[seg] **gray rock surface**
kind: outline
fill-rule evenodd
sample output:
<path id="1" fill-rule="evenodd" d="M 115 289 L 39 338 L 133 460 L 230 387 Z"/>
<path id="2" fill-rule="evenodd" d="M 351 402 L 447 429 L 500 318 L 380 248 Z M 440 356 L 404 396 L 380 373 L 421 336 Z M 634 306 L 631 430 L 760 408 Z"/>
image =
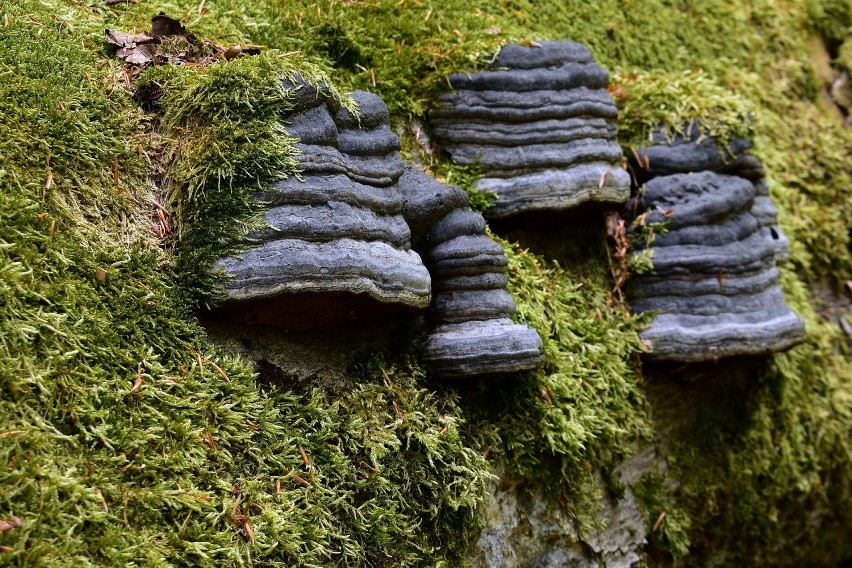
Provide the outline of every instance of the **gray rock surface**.
<path id="1" fill-rule="evenodd" d="M 622 152 L 616 141 L 616 107 L 606 91 L 609 74 L 595 63 L 589 50 L 580 44 L 566 41 L 545 41 L 536 46 L 507 45 L 502 48 L 491 69 L 471 74 L 453 73 L 448 80 L 456 92 L 441 95 L 442 106 L 430 116 L 435 138 L 457 164 L 476 164 L 487 173 L 477 184 L 478 189 L 497 193 L 497 202 L 485 213 L 491 218 L 505 218 L 522 212 L 570 209 L 586 203 L 624 203 L 629 197 L 629 174 L 621 168 Z"/>
<path id="2" fill-rule="evenodd" d="M 664 223 L 669 232 L 655 236 L 652 245 L 654 274 L 634 276 L 632 281 L 633 309 L 639 313 L 656 313 L 650 327 L 641 334 L 653 347 L 649 359 L 691 362 L 713 360 L 725 357 L 763 355 L 786 349 L 805 340 L 804 322 L 786 305 L 779 286 L 777 264 L 787 259 L 788 242 L 777 225 L 776 209 L 769 198 L 763 168 L 758 159 L 745 153 L 751 146 L 750 140 L 734 139 L 726 150 L 712 138 L 699 139 L 694 128 L 691 139 L 679 136 L 668 145 L 659 133 L 655 134 L 656 145 L 638 151 L 633 166 L 638 179 L 646 181 L 627 209 L 630 215 L 640 216 L 648 223 Z"/>
<path id="3" fill-rule="evenodd" d="M 396 184 L 403 171 L 399 139 L 387 128 L 388 113 L 383 101 L 373 94 L 358 91 L 352 95 L 361 112 L 357 118 L 324 92 L 304 85 L 295 90 L 295 112 L 284 120 L 289 133 L 298 138 L 300 176 L 278 181 L 256 197 L 270 205 L 265 217 L 267 227 L 250 236 L 259 243 L 240 257 L 222 259 L 218 266 L 234 277 L 227 285 L 227 315 L 238 320 L 290 328 L 310 327 L 310 323 L 340 323 L 378 309 L 365 300 L 402 308 L 425 309 L 431 301 L 431 279 L 418 254 L 411 249 L 411 232 L 402 214 L 403 198 Z M 341 318 L 328 318 L 326 312 L 338 312 Z M 322 295 L 326 295 L 328 304 L 322 305 Z M 308 307 L 318 313 L 312 318 Z"/>
<path id="4" fill-rule="evenodd" d="M 583 534 L 573 519 L 557 506 L 553 494 L 522 480 L 505 476 L 494 486 L 486 504 L 485 519 L 486 525 L 470 555 L 471 565 L 476 568 L 560 568 L 564 567 L 593 568 L 604 566 L 611 568 L 628 568 L 640 565 L 644 555 L 646 527 L 645 517 L 628 487 L 620 500 L 608 498 L 602 488 L 594 521 L 594 529 L 588 534 Z"/>
<path id="5" fill-rule="evenodd" d="M 405 200 L 404 211 L 410 224 L 422 229 L 423 238 L 418 241 L 421 253 L 432 275 L 434 293 L 429 312 L 435 326 L 428 337 L 425 349 L 425 361 L 431 375 L 446 378 L 462 378 L 529 370 L 543 363 L 542 342 L 536 331 L 528 326 L 514 323 L 510 318 L 515 309 L 515 303 L 505 288 L 507 260 L 501 246 L 485 235 L 485 222 L 481 215 L 467 210 L 467 196 L 463 191 L 448 187 L 412 167 L 408 167 L 399 182 Z"/>

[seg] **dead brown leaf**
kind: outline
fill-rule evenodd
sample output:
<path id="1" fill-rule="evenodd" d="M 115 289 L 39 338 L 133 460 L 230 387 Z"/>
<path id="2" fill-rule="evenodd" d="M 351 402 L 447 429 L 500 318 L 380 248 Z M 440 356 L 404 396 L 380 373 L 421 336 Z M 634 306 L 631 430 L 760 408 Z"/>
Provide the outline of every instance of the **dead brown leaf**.
<path id="1" fill-rule="evenodd" d="M 116 56 L 124 60 L 130 68 L 129 77 L 134 79 L 146 66 L 167 64 L 176 65 L 195 65 L 204 66 L 216 61 L 220 61 L 225 58 L 226 49 L 209 41 L 198 38 L 193 34 L 178 20 L 161 13 L 151 19 L 151 30 L 140 34 L 133 34 L 117 30 L 105 29 L 105 41 L 116 48 Z M 236 52 L 231 51 L 231 57 L 255 54 L 259 52 L 256 47 L 244 48 L 238 47 Z"/>
<path id="2" fill-rule="evenodd" d="M 187 36 L 192 36 L 178 20 L 171 18 L 162 13 L 152 18 L 152 27 L 151 34 L 155 36 L 170 36 L 174 35 Z"/>
<path id="3" fill-rule="evenodd" d="M 8 531 L 21 525 L 22 521 L 16 516 L 12 516 L 6 519 L 0 519 L 0 532 L 4 533 Z"/>

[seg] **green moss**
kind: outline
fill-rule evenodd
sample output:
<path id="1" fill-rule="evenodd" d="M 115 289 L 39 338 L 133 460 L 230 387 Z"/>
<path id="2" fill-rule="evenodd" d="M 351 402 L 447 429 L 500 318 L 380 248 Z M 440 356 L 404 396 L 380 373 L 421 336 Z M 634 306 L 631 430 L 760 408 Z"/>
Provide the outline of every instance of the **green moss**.
<path id="1" fill-rule="evenodd" d="M 661 475 L 652 473 L 645 476 L 636 484 L 632 487 L 634 494 L 641 504 L 646 515 L 646 524 L 650 528 L 649 541 L 652 547 L 657 547 L 668 552 L 675 560 L 688 554 L 691 543 L 690 538 L 691 528 L 690 515 L 680 508 L 671 488 L 667 486 L 667 479 Z"/>
<path id="2" fill-rule="evenodd" d="M 638 442 L 647 437 L 644 397 L 635 364 L 642 347 L 637 336 L 637 320 L 613 298 L 607 265 L 597 255 L 589 256 L 588 251 L 603 250 L 600 234 L 586 227 L 579 230 L 563 230 L 547 237 L 521 232 L 512 235 L 544 249 L 556 243 L 556 248 L 546 251 L 572 267 L 571 273 L 555 262 L 499 238 L 509 259 L 509 288 L 518 304 L 515 320 L 533 325 L 542 337 L 546 359 L 542 369 L 478 386 L 477 395 L 464 401 L 481 446 L 491 448 L 490 453 L 502 460 L 503 466 L 548 488 L 556 503 L 560 496 L 587 535 L 593 528 L 594 514 L 599 504 L 597 475 L 602 472 L 606 479 L 614 466 L 633 450 Z"/>
<path id="3" fill-rule="evenodd" d="M 176 270 L 184 279 L 181 286 L 192 295 L 192 303 L 209 304 L 221 294 L 217 286 L 222 278 L 210 272 L 210 268 L 220 257 L 240 253 L 247 246 L 249 232 L 262 226 L 262 205 L 251 196 L 270 182 L 296 173 L 296 162 L 293 158 L 295 140 L 288 136 L 282 122 L 291 107 L 292 92 L 284 86 L 283 79 L 298 77 L 309 84 L 331 83 L 316 66 L 297 55 L 267 51 L 260 55 L 211 65 L 206 68 L 165 66 L 147 69 L 134 85 L 139 94 L 162 93 L 154 103 L 161 115 L 156 133 L 160 140 L 164 174 L 165 205 L 171 214 L 176 248 Z M 352 103 L 347 99 L 342 102 L 351 108 Z M 332 87 L 332 96 L 338 96 Z"/>
<path id="4" fill-rule="evenodd" d="M 847 39 L 841 46 L 838 51 L 837 62 L 841 65 L 847 69 L 852 69 L 852 39 Z"/>
<path id="5" fill-rule="evenodd" d="M 146 229 L 155 213 L 156 185 L 141 175 L 147 170 L 143 152 L 151 149 L 140 128 L 140 115 L 110 61 L 100 61 L 88 47 L 89 33 L 47 24 L 57 7 L 34 3 L 15 10 L 3 40 L 1 71 L 15 81 L 3 81 L 0 123 L 4 137 L 0 199 L 0 384 L 3 394 L 0 405 L 0 517 L 18 516 L 23 524 L 0 535 L 4 565 L 194 565 L 252 564 L 313 566 L 381 564 L 391 560 L 410 565 L 439 565 L 459 558 L 478 523 L 477 511 L 489 473 L 482 455 L 464 444 L 457 431 L 464 422 L 451 393 L 439 398 L 418 386 L 418 369 L 371 366 L 352 374 L 352 385 L 333 394 L 313 385 L 298 393 L 262 391 L 255 382 L 249 362 L 218 354 L 193 319 L 191 298 L 207 284 L 196 286 L 180 260 L 187 241 L 216 213 L 211 198 L 230 204 L 229 222 L 241 221 L 243 196 L 267 176 L 291 168 L 289 140 L 276 122 L 288 99 L 278 79 L 288 64 L 273 54 L 201 70 L 162 70 L 149 75 L 166 89 L 160 134 L 180 240 L 175 250 L 151 246 L 157 242 Z M 233 246 L 224 235 L 201 260 Z M 114 156 L 127 157 L 119 172 L 122 192 L 115 187 Z M 71 80 L 53 69 L 77 69 Z"/>
<path id="6" fill-rule="evenodd" d="M 850 276 L 850 132 L 813 104 L 818 88 L 808 61 L 806 38 L 814 29 L 839 45 L 848 37 L 848 2 L 710 1 L 699 3 L 487 0 L 249 3 L 220 0 L 117 4 L 23 0 L 0 9 L 9 21 L 0 34 L 0 332 L 0 487 L 0 519 L 16 514 L 24 524 L 1 535 L 5 558 L 20 565 L 425 564 L 458 564 L 478 524 L 477 513 L 489 469 L 482 454 L 554 489 L 587 527 L 594 507 L 593 478 L 599 468 L 606 473 L 642 439 L 668 447 L 667 483 L 651 477 L 639 487 L 650 523 L 668 513 L 650 540 L 696 566 L 736 539 L 743 563 L 778 564 L 836 560 L 849 509 L 850 358 L 838 330 L 816 313 L 804 281 L 845 282 Z M 560 235 L 577 250 L 552 251 L 523 236 L 535 255 L 505 241 L 519 319 L 534 324 L 544 338 L 547 361 L 543 370 L 457 392 L 452 388 L 425 391 L 418 366 L 401 362 L 367 365 L 334 395 L 313 384 L 298 392 L 265 392 L 254 383 L 248 362 L 219 355 L 193 320 L 190 307 L 216 294 L 204 268 L 216 257 L 238 249 L 258 212 L 245 197 L 267 178 L 292 173 L 291 141 L 277 124 L 289 98 L 276 79 L 294 70 L 323 72 L 342 89 L 365 88 L 380 93 L 400 120 L 424 117 L 451 71 L 481 68 L 505 40 L 552 39 L 582 40 L 624 88 L 622 140 L 637 144 L 658 121 L 675 128 L 694 118 L 721 136 L 751 134 L 767 170 L 794 261 L 782 279 L 788 299 L 808 319 L 808 342 L 764 366 L 686 387 L 649 368 L 640 379 L 635 320 L 610 297 L 611 281 L 599 229 Z M 180 18 L 194 33 L 222 43 L 258 43 L 270 48 L 264 55 L 198 69 L 150 70 L 142 80 L 161 83 L 167 92 L 157 113 L 145 116 L 126 90 L 123 74 L 102 40 L 103 27 L 142 32 L 159 10 Z M 177 240 L 164 242 L 149 231 L 158 218 L 151 200 L 167 198 Z M 476 173 L 450 167 L 435 155 L 432 170 L 469 190 Z M 665 406 L 691 394 L 698 400 L 672 430 Z M 820 507 L 840 530 L 814 531 L 807 513 Z"/>
<path id="7" fill-rule="evenodd" d="M 91 25 L 84 19 L 64 13 L 34 12 L 21 5 L 12 8 L 4 7 L 3 13 L 8 22 L 0 38 L 3 57 L 0 66 L 0 135 L 4 141 L 0 177 L 7 191 L 30 194 L 45 208 L 57 214 L 54 218 L 59 223 L 77 224 L 122 242 L 140 220 L 138 208 L 147 188 L 140 181 L 146 168 L 137 149 L 142 133 L 139 123 L 140 115 L 123 95 L 118 64 L 100 60 L 83 39 L 78 26 L 91 31 Z"/>
<path id="8" fill-rule="evenodd" d="M 623 145 L 642 147 L 651 143 L 651 133 L 660 126 L 670 140 L 677 134 L 688 136 L 693 126 L 698 127 L 701 136 L 714 136 L 724 142 L 737 137 L 750 137 L 749 118 L 753 113 L 750 102 L 745 98 L 716 83 L 707 73 L 699 70 L 689 70 L 676 72 L 659 72 L 647 71 L 627 73 L 615 73 L 610 91 L 619 106 L 619 139 Z"/>
<path id="9" fill-rule="evenodd" d="M 848 0 L 817 0 L 809 3 L 809 23 L 812 27 L 826 38 L 835 42 L 841 42 L 849 38 L 852 33 L 852 3 Z"/>

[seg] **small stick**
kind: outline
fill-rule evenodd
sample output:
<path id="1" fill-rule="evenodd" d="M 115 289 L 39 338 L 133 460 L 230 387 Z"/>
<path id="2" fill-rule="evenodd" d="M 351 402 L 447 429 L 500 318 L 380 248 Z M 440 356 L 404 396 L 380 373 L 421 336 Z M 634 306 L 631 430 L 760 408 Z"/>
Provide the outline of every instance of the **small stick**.
<path id="1" fill-rule="evenodd" d="M 652 529 L 652 533 L 656 532 L 656 531 L 660 526 L 664 520 L 667 514 L 665 510 L 663 510 L 660 514 L 655 523 Z"/>
<path id="2" fill-rule="evenodd" d="M 392 401 L 393 408 L 396 414 L 400 419 L 405 420 L 404 416 L 399 409 L 395 401 Z"/>
<path id="3" fill-rule="evenodd" d="M 205 429 L 205 434 L 209 444 L 211 448 L 216 452 L 217 448 L 211 433 L 210 433 L 209 429 Z"/>
<path id="4" fill-rule="evenodd" d="M 193 512 L 194 511 L 190 511 L 184 520 L 179 529 L 178 534 L 181 534 L 188 522 Z"/>
<path id="5" fill-rule="evenodd" d="M 222 376 L 226 381 L 230 383 L 230 380 L 228 376 L 217 364 L 212 361 L 211 362 L 208 358 L 208 362 L 220 376 Z"/>
<path id="6" fill-rule="evenodd" d="M 107 504 L 100 490 L 96 487 L 93 490 L 95 494 L 99 499 L 101 505 L 105 512 L 109 512 L 109 509 Z"/>
<path id="7" fill-rule="evenodd" d="M 293 473 L 290 473 L 289 476 L 292 479 L 305 486 L 310 486 L 309 482 L 308 482 L 303 478 Z"/>

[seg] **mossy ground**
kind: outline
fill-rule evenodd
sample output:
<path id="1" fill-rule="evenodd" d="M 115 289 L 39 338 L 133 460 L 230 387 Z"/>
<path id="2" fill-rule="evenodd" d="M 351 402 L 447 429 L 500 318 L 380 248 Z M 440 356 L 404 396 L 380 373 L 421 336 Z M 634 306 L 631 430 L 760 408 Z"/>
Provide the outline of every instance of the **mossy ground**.
<path id="1" fill-rule="evenodd" d="M 653 525 L 664 507 L 669 515 L 648 538 L 663 551 L 699 566 L 723 546 L 729 562 L 785 565 L 830 563 L 842 555 L 852 508 L 852 363 L 838 327 L 821 316 L 807 284 L 826 281 L 836 289 L 852 276 L 850 132 L 816 102 L 820 86 L 808 61 L 807 38 L 820 33 L 835 48 L 848 39 L 852 7 L 848 0 L 672 3 L 661 0 L 584 2 L 374 0 L 173 2 L 97 5 L 71 0 L 0 2 L 0 327 L 0 519 L 20 517 L 22 524 L 0 535 L 3 560 L 17 565 L 293 565 L 435 565 L 460 563 L 475 528 L 491 459 L 564 493 L 580 520 L 594 505 L 583 481 L 592 469 L 606 472 L 640 441 L 662 447 L 674 485 L 655 473 L 637 488 Z M 275 78 L 281 73 L 325 74 L 343 91 L 364 87 L 382 95 L 399 121 L 423 118 L 450 71 L 479 68 L 505 40 L 552 39 L 581 40 L 615 76 L 613 93 L 624 109 L 623 142 L 636 145 L 661 120 L 675 128 L 696 116 L 722 136 L 749 132 L 770 174 L 770 186 L 793 250 L 782 282 L 790 304 L 808 320 L 808 342 L 760 367 L 702 376 L 731 388 L 713 389 L 672 430 L 654 384 L 677 400 L 678 385 L 650 368 L 643 379 L 634 319 L 613 299 L 601 227 L 575 234 L 581 253 L 548 249 L 524 236 L 521 245 L 505 242 L 519 318 L 537 326 L 545 341 L 547 364 L 538 372 L 462 391 L 424 384 L 416 360 L 397 353 L 352 369 L 350 386 L 333 394 L 314 384 L 294 392 L 266 391 L 254 382 L 250 362 L 219 354 L 193 319 L 192 309 L 216 291 L 201 267 L 221 252 L 235 249 L 256 212 L 244 197 L 271 176 L 293 173 L 289 140 L 276 121 L 288 103 Z M 159 110 L 145 114 L 127 88 L 123 72 L 102 41 L 103 27 L 142 32 L 159 10 L 180 19 L 195 33 L 218 42 L 261 44 L 265 55 L 213 66 L 148 72 L 168 88 Z M 447 167 L 437 155 L 435 171 L 465 185 L 470 173 Z M 173 236 L 164 235 L 154 200 L 168 207 Z M 827 521 L 816 529 L 808 512 L 818 510 Z"/>

